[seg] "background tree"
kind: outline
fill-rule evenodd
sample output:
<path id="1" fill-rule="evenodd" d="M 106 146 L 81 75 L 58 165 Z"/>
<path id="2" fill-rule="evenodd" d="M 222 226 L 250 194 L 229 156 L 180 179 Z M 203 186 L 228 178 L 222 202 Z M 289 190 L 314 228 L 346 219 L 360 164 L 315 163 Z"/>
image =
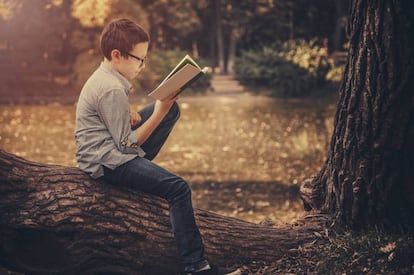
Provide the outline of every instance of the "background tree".
<path id="1" fill-rule="evenodd" d="M 149 31 L 151 38 L 151 49 L 165 49 L 182 48 L 191 49 L 194 41 L 191 39 L 186 39 L 194 32 L 199 29 L 201 23 L 195 9 L 192 1 L 171 0 L 163 1 L 141 0 L 143 1 L 135 1 L 141 4 L 148 15 L 150 24 Z"/>
<path id="2" fill-rule="evenodd" d="M 314 1 L 292 0 L 270 1 L 255 1 L 249 0 L 245 1 L 225 0 L 218 1 L 216 0 L 210 8 L 214 9 L 215 13 L 209 17 L 214 23 L 210 24 L 202 24 L 207 28 L 214 28 L 214 32 L 215 36 L 210 37 L 216 42 L 212 44 L 203 43 L 217 48 L 215 56 L 211 56 L 213 63 L 219 67 L 221 72 L 227 73 L 228 72 L 233 73 L 234 61 L 242 50 L 258 49 L 264 46 L 268 46 L 280 41 L 285 41 L 291 39 L 311 39 L 317 37 L 322 39 L 327 39 L 334 30 L 333 25 L 336 16 L 334 4 L 330 1 L 322 0 Z M 340 41 L 344 42 L 345 36 Z M 220 7 L 220 11 L 216 10 Z"/>
<path id="3" fill-rule="evenodd" d="M 248 21 L 244 25 L 246 29 L 241 39 L 241 43 L 240 47 L 244 49 L 259 48 L 266 45 L 270 45 L 277 41 L 285 41 L 291 39 L 304 39 L 308 40 L 316 37 L 323 38 L 327 38 L 332 33 L 336 15 L 333 1 L 319 0 L 315 1 L 297 0 L 281 0 L 279 1 L 248 1 L 249 3 L 241 6 L 248 11 Z"/>
<path id="4" fill-rule="evenodd" d="M 220 0 L 214 0 L 213 4 L 214 10 L 214 17 L 213 17 L 215 22 L 214 26 L 215 26 L 216 39 L 217 43 L 217 49 L 218 57 L 217 55 L 218 62 L 218 66 L 221 72 L 224 73 L 226 72 L 225 64 L 223 34 L 221 5 L 222 1 Z"/>
<path id="5" fill-rule="evenodd" d="M 334 32 L 333 32 L 331 41 L 330 46 L 330 51 L 339 51 L 343 50 L 343 44 L 345 39 L 346 39 L 345 35 L 348 16 L 349 5 L 349 1 L 347 0 L 335 0 L 335 6 L 336 20 Z"/>
<path id="6" fill-rule="evenodd" d="M 365 228 L 375 226 L 387 228 L 403 227 L 412 228 L 414 224 L 414 188 L 412 172 L 414 169 L 414 85 L 414 2 L 407 0 L 385 1 L 373 1 L 357 0 L 352 2 L 350 22 L 350 46 L 347 65 L 340 91 L 340 97 L 335 118 L 335 126 L 328 157 L 320 173 L 312 180 L 305 183 L 302 188 L 302 196 L 307 207 L 336 215 L 338 221 L 353 228 Z"/>
<path id="7" fill-rule="evenodd" d="M 26 82 L 36 79 L 38 83 L 42 84 L 54 81 L 56 75 L 67 74 L 70 70 L 70 66 L 75 58 L 75 54 L 70 45 L 70 40 L 72 21 L 70 14 L 70 1 L 33 0 L 35 1 L 2 1 L 2 5 L 9 7 L 0 14 L 0 27 L 1 33 L 0 40 L 0 44 L 3 44 L 0 51 L 3 66 L 7 66 L 7 68 L 2 68 L 7 74 L 1 73 L 2 87 L 6 88 L 10 85 L 18 84 L 22 85 Z M 24 77 L 15 77 L 18 75 Z M 49 24 L 53 22 L 56 24 Z"/>
<path id="8" fill-rule="evenodd" d="M 41 84 L 53 90 L 60 90 L 61 86 L 50 86 L 57 83 L 74 86 L 77 90 L 84 80 L 81 76 L 89 74 L 96 65 L 99 55 L 97 40 L 104 24 L 113 18 L 125 16 L 133 19 L 148 29 L 151 36 L 151 50 L 163 50 L 179 49 L 210 60 L 210 66 L 221 67 L 221 72 L 233 72 L 234 62 L 242 50 L 257 49 L 276 42 L 294 38 L 310 39 L 316 36 L 322 39 L 332 37 L 336 19 L 334 2 L 328 0 L 306 1 L 302 0 L 258 1 L 254 0 L 238 1 L 233 0 L 197 1 L 165 0 L 150 1 L 146 0 L 110 0 L 104 1 L 90 0 L 86 1 L 74 0 L 49 0 L 17 1 L 0 0 L 0 52 L 1 64 L 8 64 L 7 69 L 2 66 L 1 70 L 11 72 L 1 76 L 4 84 L 2 88 L 6 90 L 22 87 L 23 78 L 34 91 L 38 85 L 39 94 L 42 90 Z M 344 43 L 340 41 L 334 45 Z M 22 77 L 16 79 L 17 74 Z"/>

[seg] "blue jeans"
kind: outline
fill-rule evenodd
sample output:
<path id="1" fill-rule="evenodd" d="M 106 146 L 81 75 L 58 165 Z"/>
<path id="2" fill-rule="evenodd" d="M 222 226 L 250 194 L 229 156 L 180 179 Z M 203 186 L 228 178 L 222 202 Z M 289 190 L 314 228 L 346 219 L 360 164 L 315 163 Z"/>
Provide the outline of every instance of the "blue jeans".
<path id="1" fill-rule="evenodd" d="M 179 254 L 184 265 L 185 271 L 192 271 L 208 263 L 204 258 L 204 248 L 199 230 L 196 224 L 192 205 L 191 192 L 189 185 L 181 178 L 173 174 L 150 161 L 158 154 L 158 153 L 165 142 L 177 120 L 180 118 L 180 111 L 177 103 L 174 103 L 169 112 L 147 140 L 141 147 L 146 153 L 145 159 L 138 157 L 112 170 L 105 167 L 103 179 L 113 184 L 125 186 L 132 189 L 160 197 L 166 200 L 169 204 L 170 218 Z M 151 104 L 139 112 L 142 118 L 142 122 L 146 121 L 152 113 L 155 105 Z"/>

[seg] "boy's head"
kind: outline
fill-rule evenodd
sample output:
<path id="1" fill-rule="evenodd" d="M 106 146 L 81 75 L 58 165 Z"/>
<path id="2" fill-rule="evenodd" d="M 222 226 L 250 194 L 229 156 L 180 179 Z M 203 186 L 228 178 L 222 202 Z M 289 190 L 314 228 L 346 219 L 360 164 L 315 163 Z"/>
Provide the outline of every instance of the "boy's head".
<path id="1" fill-rule="evenodd" d="M 117 71 L 125 77 L 131 80 L 136 77 L 145 66 L 145 62 L 149 43 L 149 37 L 146 31 L 142 27 L 130 20 L 126 19 L 119 19 L 111 22 L 106 26 L 102 32 L 101 39 L 101 50 L 106 60 L 113 69 Z"/>
<path id="2" fill-rule="evenodd" d="M 120 51 L 121 55 L 126 58 L 128 57 L 128 54 L 133 48 L 136 44 L 145 42 L 149 42 L 149 36 L 147 32 L 140 26 L 134 22 L 128 19 L 118 19 L 109 23 L 102 31 L 100 45 L 101 43 L 101 50 L 105 58 L 111 61 L 112 57 L 111 52 L 116 49 Z"/>

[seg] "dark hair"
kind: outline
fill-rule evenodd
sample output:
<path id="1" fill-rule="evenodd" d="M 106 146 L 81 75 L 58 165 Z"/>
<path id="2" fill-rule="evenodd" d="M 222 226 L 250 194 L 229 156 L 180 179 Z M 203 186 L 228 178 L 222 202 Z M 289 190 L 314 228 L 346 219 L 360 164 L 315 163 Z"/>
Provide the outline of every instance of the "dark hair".
<path id="1" fill-rule="evenodd" d="M 142 42 L 149 42 L 149 36 L 147 32 L 139 25 L 132 21 L 128 19 L 118 19 L 110 22 L 103 30 L 101 36 L 100 42 L 102 54 L 109 60 L 111 60 L 111 54 L 112 50 L 117 49 L 120 51 L 122 56 L 127 57 L 127 53 L 132 50 L 135 45 Z"/>

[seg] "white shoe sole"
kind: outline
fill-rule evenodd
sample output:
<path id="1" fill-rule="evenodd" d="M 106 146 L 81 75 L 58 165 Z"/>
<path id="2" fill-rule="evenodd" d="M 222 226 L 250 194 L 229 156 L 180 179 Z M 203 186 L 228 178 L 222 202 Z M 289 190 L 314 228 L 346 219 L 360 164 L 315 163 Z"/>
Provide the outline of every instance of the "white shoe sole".
<path id="1" fill-rule="evenodd" d="M 229 273 L 224 274 L 226 275 L 241 275 L 242 274 L 240 270 L 238 269 L 236 271 Z"/>

